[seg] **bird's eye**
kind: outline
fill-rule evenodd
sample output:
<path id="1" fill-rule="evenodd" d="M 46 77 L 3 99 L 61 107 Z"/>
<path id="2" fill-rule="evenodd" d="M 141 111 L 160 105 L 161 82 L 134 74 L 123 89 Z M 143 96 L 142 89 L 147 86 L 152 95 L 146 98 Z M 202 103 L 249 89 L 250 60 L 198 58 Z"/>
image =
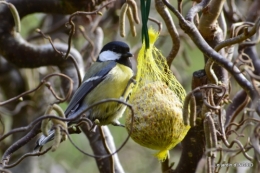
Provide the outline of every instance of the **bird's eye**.
<path id="1" fill-rule="evenodd" d="M 112 51 L 114 51 L 115 53 L 116 49 L 115 46 L 114 48 L 113 46 Z"/>

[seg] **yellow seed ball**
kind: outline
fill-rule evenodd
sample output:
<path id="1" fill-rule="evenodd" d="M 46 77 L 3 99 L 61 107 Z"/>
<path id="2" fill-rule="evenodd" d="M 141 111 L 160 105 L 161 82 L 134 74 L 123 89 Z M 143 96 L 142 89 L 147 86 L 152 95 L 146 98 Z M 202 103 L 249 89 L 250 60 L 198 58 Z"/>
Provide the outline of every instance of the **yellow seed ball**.
<path id="1" fill-rule="evenodd" d="M 182 140 L 188 131 L 190 127 L 183 124 L 182 111 L 182 104 L 179 99 L 173 91 L 169 89 L 167 85 L 162 82 L 158 81 L 159 82 L 153 82 L 145 85 L 136 91 L 136 93 L 130 98 L 129 102 L 133 105 L 134 115 L 133 126 L 133 130 L 131 134 L 131 137 L 134 141 L 143 146 L 149 148 L 160 151 L 155 155 L 159 160 L 163 160 L 167 157 L 167 152 Z M 126 128 L 129 132 L 131 128 L 131 119 L 132 117 L 130 111 L 127 111 L 126 120 Z"/>

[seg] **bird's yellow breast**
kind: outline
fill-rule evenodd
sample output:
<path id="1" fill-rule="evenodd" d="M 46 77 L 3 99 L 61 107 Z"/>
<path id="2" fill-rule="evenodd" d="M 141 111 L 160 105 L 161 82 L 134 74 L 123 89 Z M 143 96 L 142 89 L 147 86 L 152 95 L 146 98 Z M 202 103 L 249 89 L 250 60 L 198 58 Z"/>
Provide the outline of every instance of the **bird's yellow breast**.
<path id="1" fill-rule="evenodd" d="M 97 102 L 101 100 L 113 98 L 115 99 L 119 99 L 123 94 L 127 86 L 129 81 L 133 75 L 133 71 L 128 67 L 126 66 L 121 64 L 117 64 L 108 74 L 108 76 L 90 93 L 89 94 L 87 102 L 89 106 L 90 105 Z M 100 123 L 100 125 L 104 125 L 109 124 L 114 120 L 116 120 L 121 117 L 123 112 L 119 109 L 121 109 L 123 105 L 116 102 L 107 102 L 99 105 L 93 108 L 90 112 L 90 116 L 89 116 L 92 121 L 94 121 L 98 119 Z M 128 96 L 125 96 L 125 100 L 126 98 Z"/>

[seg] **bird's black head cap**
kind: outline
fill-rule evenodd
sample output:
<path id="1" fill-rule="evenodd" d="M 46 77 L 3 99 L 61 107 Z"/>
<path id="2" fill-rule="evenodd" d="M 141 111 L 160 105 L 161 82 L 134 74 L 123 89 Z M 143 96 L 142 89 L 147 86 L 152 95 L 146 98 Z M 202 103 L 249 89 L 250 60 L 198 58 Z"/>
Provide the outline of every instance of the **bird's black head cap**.
<path id="1" fill-rule="evenodd" d="M 112 51 L 116 53 L 124 54 L 129 52 L 130 50 L 129 46 L 124 42 L 118 41 L 113 41 L 111 42 L 110 42 L 105 45 L 104 46 L 101 51 L 102 52 L 107 51 L 109 51 L 107 50 Z"/>
<path id="2" fill-rule="evenodd" d="M 131 68 L 131 63 L 129 57 L 132 57 L 132 54 L 130 53 L 130 49 L 128 45 L 124 42 L 118 41 L 114 41 L 107 43 L 102 49 L 97 60 L 99 62 L 110 61 L 108 60 L 116 61 L 119 63 L 123 64 Z"/>

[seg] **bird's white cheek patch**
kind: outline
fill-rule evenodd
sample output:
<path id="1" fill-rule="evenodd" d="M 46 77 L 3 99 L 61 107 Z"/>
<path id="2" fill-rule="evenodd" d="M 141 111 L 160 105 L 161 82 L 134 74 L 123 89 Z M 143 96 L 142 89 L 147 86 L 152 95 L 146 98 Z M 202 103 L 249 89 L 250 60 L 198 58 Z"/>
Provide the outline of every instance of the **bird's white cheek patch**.
<path id="1" fill-rule="evenodd" d="M 99 58 L 100 61 L 104 61 L 115 60 L 119 60 L 121 56 L 121 54 L 113 52 L 114 51 L 111 51 L 107 50 L 109 51 L 104 51 L 100 53 Z"/>

